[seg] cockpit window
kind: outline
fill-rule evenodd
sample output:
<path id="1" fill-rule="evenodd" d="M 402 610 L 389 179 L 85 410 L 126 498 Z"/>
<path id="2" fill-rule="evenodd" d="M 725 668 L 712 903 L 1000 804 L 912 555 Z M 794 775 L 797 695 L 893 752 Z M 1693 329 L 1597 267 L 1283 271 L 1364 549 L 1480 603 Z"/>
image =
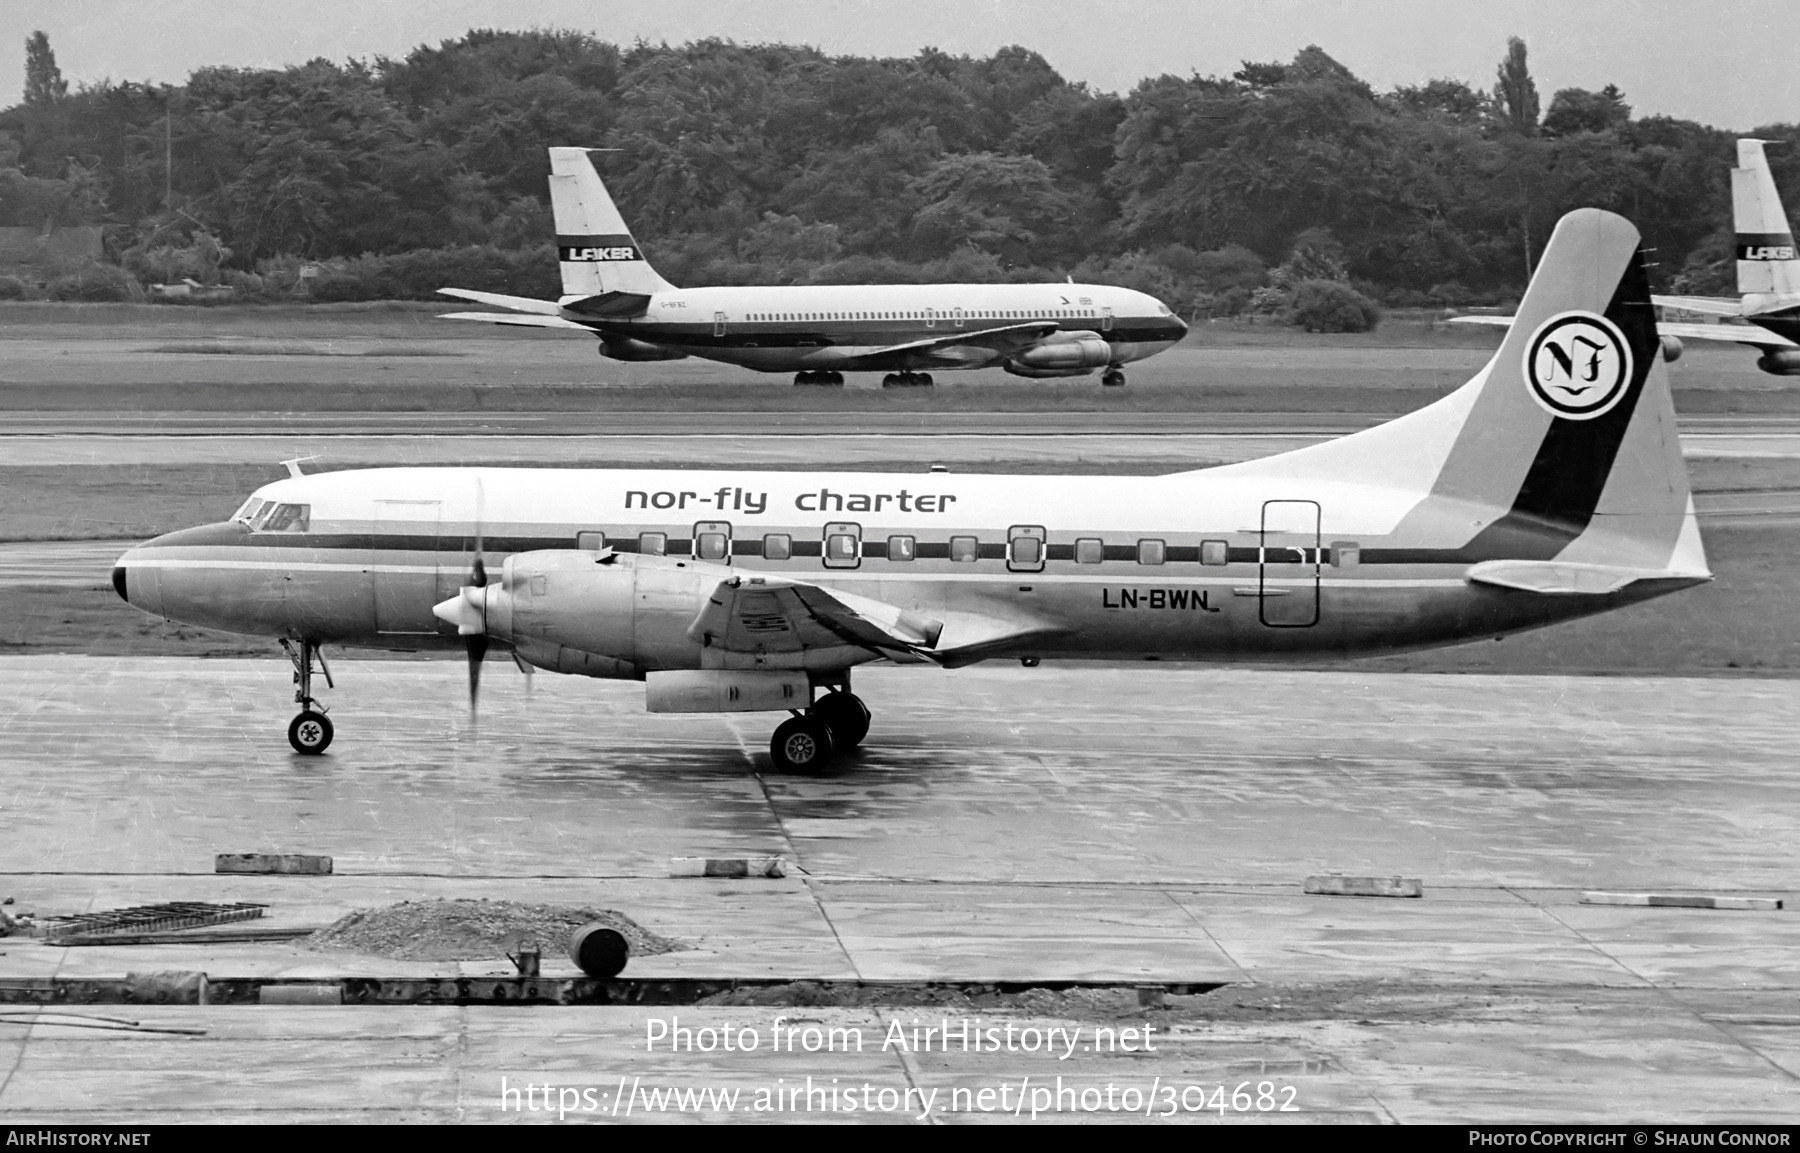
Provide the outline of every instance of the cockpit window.
<path id="1" fill-rule="evenodd" d="M 250 523 L 265 502 L 260 498 L 253 496 L 246 501 L 230 519 L 234 521 L 240 521 Z"/>
<path id="2" fill-rule="evenodd" d="M 268 502 L 251 520 L 252 530 L 270 532 L 308 532 L 310 521 L 310 505 Z"/>

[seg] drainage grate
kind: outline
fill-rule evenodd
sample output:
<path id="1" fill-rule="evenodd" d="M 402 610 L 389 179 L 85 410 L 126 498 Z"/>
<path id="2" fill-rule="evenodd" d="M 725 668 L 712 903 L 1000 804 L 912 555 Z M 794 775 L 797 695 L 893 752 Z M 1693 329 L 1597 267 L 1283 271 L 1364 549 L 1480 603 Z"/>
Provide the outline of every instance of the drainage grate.
<path id="1" fill-rule="evenodd" d="M 172 902 L 93 913 L 43 919 L 40 923 L 42 933 L 51 938 L 78 935 L 90 936 L 175 930 L 222 924 L 263 917 L 267 905 L 256 903 L 234 903 Z"/>

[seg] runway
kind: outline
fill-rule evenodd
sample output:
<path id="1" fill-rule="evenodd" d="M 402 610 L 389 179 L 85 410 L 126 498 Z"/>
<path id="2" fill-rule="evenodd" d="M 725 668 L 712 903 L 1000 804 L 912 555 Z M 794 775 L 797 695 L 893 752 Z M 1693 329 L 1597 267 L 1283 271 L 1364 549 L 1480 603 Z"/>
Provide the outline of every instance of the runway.
<path id="1" fill-rule="evenodd" d="M 900 464 L 982 465 L 997 461 L 1088 471 L 1105 466 L 1161 464 L 1173 470 L 1253 459 L 1316 444 L 1334 435 L 1289 431 L 1220 433 L 1161 433 L 1051 432 L 1022 435 L 942 433 L 821 434 L 816 437 L 742 433 L 655 433 L 582 435 L 380 434 L 321 436 L 14 434 L 0 437 L 0 467 L 92 465 L 97 466 L 245 463 L 275 465 L 284 460 L 312 458 L 318 467 L 501 463 L 592 464 L 599 466 L 676 467 L 724 464 L 749 467 L 822 467 L 823 460 L 871 469 Z M 1681 439 L 1687 458 L 1800 458 L 1800 431 L 1686 432 Z"/>
<path id="2" fill-rule="evenodd" d="M 502 1074 L 610 1087 L 621 1072 L 661 1084 L 752 1087 L 807 1075 L 949 1089 L 1063 1075 L 1072 1086 L 1269 1082 L 1296 1088 L 1300 1120 L 1790 1120 L 1800 1113 L 1800 921 L 1791 914 L 1587 906 L 1585 889 L 1716 891 L 1791 898 L 1800 798 L 1792 784 L 1800 685 L 1785 680 L 1428 676 L 1141 667 L 859 671 L 856 685 L 877 715 L 865 752 L 826 779 L 770 775 L 766 715 L 648 716 L 637 685 L 489 670 L 478 731 L 467 720 L 462 670 L 451 663 L 336 661 L 338 741 L 322 759 L 291 756 L 282 737 L 291 686 L 280 662 L 20 657 L 0 659 L 0 889 L 44 913 L 178 899 L 271 901 L 270 924 L 321 923 L 354 907 L 437 895 L 601 903 L 695 947 L 631 963 L 634 976 L 770 976 L 850 981 L 993 980 L 1226 983 L 1222 991 L 1168 1005 L 975 1013 L 987 1022 L 1158 1024 L 1168 1047 L 1132 1055 L 1024 1053 L 652 1054 L 643 1041 L 648 1016 L 767 1030 L 783 1012 L 878 1037 L 896 1021 L 942 1018 L 943 1008 L 136 1009 L 137 1017 L 211 1029 L 203 1046 L 181 1038 L 102 1039 L 49 1025 L 0 1033 L 0 1119 L 176 1120 L 207 1108 L 228 1119 L 498 1119 Z M 196 967 L 216 976 L 418 972 L 435 966 L 263 945 L 65 949 L 0 941 L 0 977 Z M 219 851 L 327 852 L 338 870 L 329 878 L 218 878 L 210 862 Z M 780 853 L 798 867 L 785 881 L 671 880 L 670 856 Z M 1308 873 L 1420 876 L 1419 902 L 1313 897 L 1299 891 Z M 503 972 L 497 961 L 450 963 L 452 973 Z M 546 974 L 574 971 L 546 949 Z"/>

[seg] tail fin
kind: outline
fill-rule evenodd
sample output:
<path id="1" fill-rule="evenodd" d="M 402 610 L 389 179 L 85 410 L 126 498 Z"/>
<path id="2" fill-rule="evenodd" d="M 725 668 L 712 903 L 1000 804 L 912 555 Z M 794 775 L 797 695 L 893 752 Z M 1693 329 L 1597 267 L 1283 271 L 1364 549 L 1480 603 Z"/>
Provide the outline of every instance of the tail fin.
<path id="1" fill-rule="evenodd" d="M 564 297 L 589 297 L 612 292 L 651 294 L 675 289 L 648 264 L 600 179 L 585 148 L 550 147 L 551 174 L 549 180 Z"/>
<path id="2" fill-rule="evenodd" d="M 1419 493 L 1421 498 L 1394 530 L 1395 541 L 1451 547 L 1463 562 L 1506 560 L 1577 562 L 1704 577 L 1707 573 L 1678 439 L 1668 375 L 1649 297 L 1647 276 L 1636 228 L 1620 216 L 1590 208 L 1569 213 L 1559 222 L 1502 345 L 1485 369 L 1456 392 L 1419 411 L 1349 437 L 1232 469 Z"/>
<path id="3" fill-rule="evenodd" d="M 1766 140 L 1742 139 L 1737 141 L 1738 165 L 1731 173 L 1739 293 L 1747 295 L 1800 293 L 1800 261 L 1789 221 L 1776 188 L 1763 150 Z"/>

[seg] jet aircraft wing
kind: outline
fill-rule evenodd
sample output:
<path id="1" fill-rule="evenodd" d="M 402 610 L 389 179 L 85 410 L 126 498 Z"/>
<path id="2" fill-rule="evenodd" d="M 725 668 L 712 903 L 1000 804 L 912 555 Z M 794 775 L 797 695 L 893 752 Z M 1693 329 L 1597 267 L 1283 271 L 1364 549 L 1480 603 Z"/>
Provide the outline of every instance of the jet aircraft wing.
<path id="1" fill-rule="evenodd" d="M 955 332 L 944 336 L 858 351 L 859 359 L 909 352 L 942 353 L 947 360 L 956 360 L 954 350 L 959 347 L 979 348 L 1005 356 L 1035 343 L 1057 330 L 1058 326 L 1055 322 L 1038 321 L 965 332 Z"/>

